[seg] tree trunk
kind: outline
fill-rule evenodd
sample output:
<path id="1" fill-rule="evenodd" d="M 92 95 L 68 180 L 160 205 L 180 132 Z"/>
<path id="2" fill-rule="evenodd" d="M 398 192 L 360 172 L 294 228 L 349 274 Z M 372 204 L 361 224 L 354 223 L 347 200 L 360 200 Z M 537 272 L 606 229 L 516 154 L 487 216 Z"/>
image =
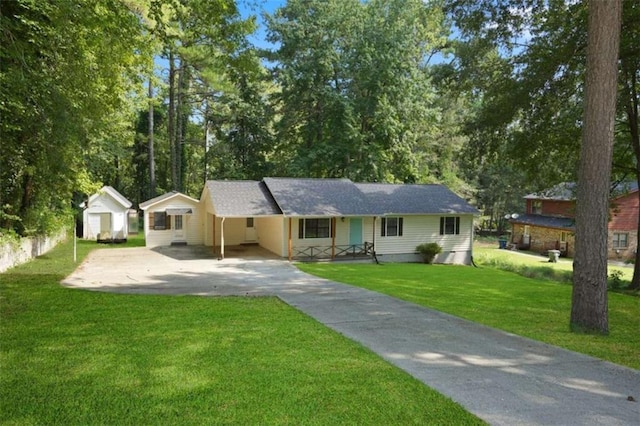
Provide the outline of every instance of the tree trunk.
<path id="1" fill-rule="evenodd" d="M 622 0 L 590 0 L 588 7 L 588 37 L 583 129 L 576 202 L 576 231 L 572 302 L 570 325 L 573 331 L 608 334 L 607 263 L 607 247 L 610 180 L 616 106 L 617 80 L 617 64 L 620 35 Z"/>
<path id="2" fill-rule="evenodd" d="M 176 108 L 175 95 L 176 91 L 175 84 L 175 61 L 173 52 L 169 51 L 169 99 L 168 122 L 169 143 L 170 149 L 171 185 L 173 190 L 178 190 L 178 178 L 177 174 L 178 170 L 177 157 L 176 122 Z"/>
<path id="3" fill-rule="evenodd" d="M 629 61 L 623 60 L 622 64 L 625 85 L 624 101 L 632 147 L 635 155 L 636 163 L 635 171 L 636 173 L 636 180 L 640 189 L 640 133 L 638 127 L 639 111 L 636 74 L 635 61 Z M 637 244 L 640 240 L 640 214 L 638 220 L 638 228 L 637 232 L 635 261 L 633 277 L 629 289 L 640 289 L 640 251 Z M 640 198 L 640 190 L 638 195 Z"/>
<path id="4" fill-rule="evenodd" d="M 155 160 L 154 145 L 154 117 L 153 94 L 153 85 L 150 77 L 148 85 L 149 108 L 148 119 L 148 152 L 149 174 L 149 198 L 154 198 L 156 194 Z"/>

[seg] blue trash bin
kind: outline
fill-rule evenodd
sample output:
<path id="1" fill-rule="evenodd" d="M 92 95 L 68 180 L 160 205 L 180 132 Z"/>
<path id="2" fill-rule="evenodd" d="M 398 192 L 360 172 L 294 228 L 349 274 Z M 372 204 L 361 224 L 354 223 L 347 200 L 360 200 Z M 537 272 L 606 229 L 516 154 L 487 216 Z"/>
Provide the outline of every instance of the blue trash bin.
<path id="1" fill-rule="evenodd" d="M 506 249 L 507 245 L 507 240 L 505 239 L 499 239 L 499 249 Z"/>

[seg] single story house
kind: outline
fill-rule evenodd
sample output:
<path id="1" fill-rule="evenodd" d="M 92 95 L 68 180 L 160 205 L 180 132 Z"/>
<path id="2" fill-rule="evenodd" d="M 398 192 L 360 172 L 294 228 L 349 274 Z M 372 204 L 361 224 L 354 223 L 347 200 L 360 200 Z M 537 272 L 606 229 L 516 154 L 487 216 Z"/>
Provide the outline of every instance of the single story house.
<path id="1" fill-rule="evenodd" d="M 126 241 L 128 236 L 128 215 L 132 202 L 127 199 L 111 186 L 104 186 L 101 190 L 89 197 L 86 208 L 83 212 L 83 238 L 103 242 Z"/>
<path id="2" fill-rule="evenodd" d="M 203 229 L 202 214 L 199 201 L 179 192 L 173 191 L 143 202 L 139 206 L 144 213 L 144 230 L 146 246 L 150 247 L 174 245 L 203 245 Z"/>
<path id="3" fill-rule="evenodd" d="M 260 181 L 208 181 L 203 190 L 199 202 L 182 194 L 171 193 L 140 204 L 145 213 L 145 234 L 148 246 L 167 245 L 176 242 L 175 237 L 168 234 L 165 229 L 157 229 L 146 217 L 164 212 L 175 218 L 177 206 L 166 200 L 189 201 L 191 227 L 188 234 L 197 233 L 187 243 L 211 246 L 220 257 L 224 257 L 225 247 L 244 244 L 257 244 L 280 257 L 294 259 L 339 258 L 343 256 L 370 256 L 375 254 L 380 261 L 419 261 L 415 246 L 427 242 L 436 242 L 443 247 L 442 253 L 436 257 L 435 262 L 467 264 L 471 262 L 473 238 L 473 220 L 478 211 L 443 185 L 424 185 L 355 183 L 347 179 L 267 178 Z"/>
<path id="4" fill-rule="evenodd" d="M 510 220 L 512 227 L 511 243 L 517 248 L 543 252 L 553 249 L 558 250 L 564 255 L 571 257 L 575 254 L 575 196 L 576 184 L 572 182 L 564 182 L 543 191 L 525 196 L 526 208 L 526 213 Z M 634 258 L 637 247 L 637 234 L 640 209 L 640 195 L 637 182 L 626 182 L 617 184 L 612 187 L 610 201 L 610 218 L 608 226 L 608 258 L 613 259 L 627 259 Z"/>

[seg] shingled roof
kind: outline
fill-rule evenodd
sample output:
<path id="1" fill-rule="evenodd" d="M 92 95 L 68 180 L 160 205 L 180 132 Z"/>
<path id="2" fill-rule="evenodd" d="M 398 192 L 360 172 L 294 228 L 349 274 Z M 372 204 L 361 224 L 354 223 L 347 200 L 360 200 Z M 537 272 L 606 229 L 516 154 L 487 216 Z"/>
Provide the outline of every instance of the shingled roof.
<path id="1" fill-rule="evenodd" d="M 576 197 L 577 185 L 575 182 L 563 182 L 552 187 L 536 193 L 529 194 L 524 197 L 525 199 L 546 200 L 569 201 L 574 201 Z M 635 181 L 624 181 L 611 186 L 610 192 L 611 198 L 617 198 L 638 190 L 638 183 Z"/>
<path id="2" fill-rule="evenodd" d="M 287 178 L 264 178 L 264 181 L 283 213 L 287 216 L 347 216 L 376 215 L 376 210 L 369 202 L 368 198 L 348 179 L 309 179 Z"/>
<path id="3" fill-rule="evenodd" d="M 206 185 L 209 191 L 215 211 L 217 216 L 232 217 L 246 217 L 261 216 L 282 215 L 282 212 L 266 187 L 265 182 L 253 181 L 208 181 Z"/>
<path id="4" fill-rule="evenodd" d="M 538 215 L 534 215 L 521 215 L 514 219 L 511 219 L 510 222 L 541 227 L 561 229 L 571 231 L 575 230 L 575 220 L 571 218 L 557 217 Z"/>
<path id="5" fill-rule="evenodd" d="M 444 186 L 440 185 L 366 183 L 355 183 L 356 187 L 366 195 L 369 201 L 375 208 L 376 215 L 405 214 L 478 214 L 478 210 Z"/>
<path id="6" fill-rule="evenodd" d="M 288 217 L 365 216 L 380 216 L 392 214 L 478 214 L 476 209 L 442 185 L 410 185 L 398 184 L 354 183 L 348 179 L 280 178 L 267 177 L 260 181 L 208 181 L 206 184 L 216 215 L 223 217 L 244 217 L 284 215 Z"/>

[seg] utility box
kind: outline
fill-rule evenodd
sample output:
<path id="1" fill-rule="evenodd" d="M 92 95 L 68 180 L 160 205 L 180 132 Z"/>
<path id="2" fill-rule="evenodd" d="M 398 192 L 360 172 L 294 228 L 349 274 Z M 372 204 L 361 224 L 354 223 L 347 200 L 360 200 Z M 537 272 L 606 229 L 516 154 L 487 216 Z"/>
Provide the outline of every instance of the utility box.
<path id="1" fill-rule="evenodd" d="M 548 262 L 557 263 L 561 252 L 559 251 L 561 250 L 548 250 L 548 254 L 549 258 Z"/>

